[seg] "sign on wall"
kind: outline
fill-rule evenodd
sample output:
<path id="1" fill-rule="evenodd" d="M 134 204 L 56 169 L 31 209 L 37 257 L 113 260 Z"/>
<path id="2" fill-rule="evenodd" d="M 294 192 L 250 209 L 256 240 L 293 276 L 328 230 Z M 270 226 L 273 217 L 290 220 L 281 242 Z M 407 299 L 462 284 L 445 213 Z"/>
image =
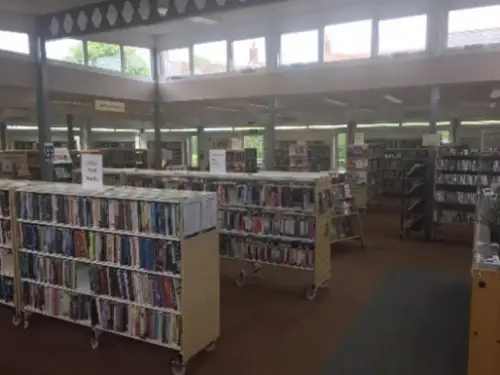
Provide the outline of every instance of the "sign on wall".
<path id="1" fill-rule="evenodd" d="M 212 149 L 211 151 L 210 149 L 209 165 L 209 169 L 211 173 L 225 173 L 226 171 L 226 150 L 222 149 Z"/>
<path id="2" fill-rule="evenodd" d="M 94 107 L 95 110 L 97 111 L 114 112 L 121 113 L 125 112 L 125 103 L 123 102 L 107 101 L 99 100 L 95 100 Z"/>

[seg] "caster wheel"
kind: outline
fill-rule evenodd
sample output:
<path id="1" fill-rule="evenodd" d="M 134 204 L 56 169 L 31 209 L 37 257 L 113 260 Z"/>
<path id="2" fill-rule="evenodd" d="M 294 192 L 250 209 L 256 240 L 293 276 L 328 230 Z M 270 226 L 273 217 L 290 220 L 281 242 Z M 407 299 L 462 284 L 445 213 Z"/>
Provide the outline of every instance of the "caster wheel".
<path id="1" fill-rule="evenodd" d="M 236 280 L 236 285 L 239 287 L 241 287 L 245 285 L 245 274 L 242 270 Z"/>
<path id="2" fill-rule="evenodd" d="M 93 337 L 90 340 L 90 344 L 92 349 L 94 350 L 98 349 L 99 345 L 99 340 L 97 338 Z"/>
<path id="3" fill-rule="evenodd" d="M 23 329 L 26 329 L 24 330 L 28 329 L 29 325 L 29 321 L 26 319 L 24 319 Z"/>
<path id="4" fill-rule="evenodd" d="M 213 352 L 214 350 L 215 352 L 216 346 L 215 342 L 210 343 L 206 348 L 205 346 L 205 351 L 209 353 Z"/>
<path id="5" fill-rule="evenodd" d="M 317 293 L 317 289 L 315 285 L 310 285 L 305 288 L 305 292 L 304 293 L 305 297 L 307 300 L 311 300 L 315 299 Z"/>
<path id="6" fill-rule="evenodd" d="M 12 318 L 12 322 L 15 327 L 17 327 L 21 325 L 22 321 L 23 321 L 21 317 L 15 314 L 14 314 Z"/>
<path id="7" fill-rule="evenodd" d="M 174 375 L 185 375 L 186 371 L 186 365 L 177 361 L 172 361 L 171 365 L 172 373 Z"/>

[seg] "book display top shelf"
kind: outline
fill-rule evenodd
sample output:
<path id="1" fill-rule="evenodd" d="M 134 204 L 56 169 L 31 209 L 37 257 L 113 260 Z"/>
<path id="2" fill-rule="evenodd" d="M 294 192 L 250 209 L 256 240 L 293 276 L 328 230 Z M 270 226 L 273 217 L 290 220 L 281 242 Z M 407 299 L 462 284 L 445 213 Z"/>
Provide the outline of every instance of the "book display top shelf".
<path id="1" fill-rule="evenodd" d="M 15 231 L 11 233 L 14 269 L 12 301 L 22 315 L 26 326 L 30 314 L 41 314 L 88 327 L 93 330 L 92 347 L 96 348 L 100 332 L 108 332 L 179 351 L 175 361 L 177 368 L 183 369 L 190 358 L 213 343 L 219 336 L 219 240 L 217 230 L 217 198 L 215 193 L 205 192 L 139 188 L 126 186 L 105 186 L 101 191 L 87 190 L 76 184 L 52 183 L 11 183 L 0 180 L 0 191 L 6 189 L 10 196 L 0 195 L 0 212 L 11 216 L 3 217 Z"/>

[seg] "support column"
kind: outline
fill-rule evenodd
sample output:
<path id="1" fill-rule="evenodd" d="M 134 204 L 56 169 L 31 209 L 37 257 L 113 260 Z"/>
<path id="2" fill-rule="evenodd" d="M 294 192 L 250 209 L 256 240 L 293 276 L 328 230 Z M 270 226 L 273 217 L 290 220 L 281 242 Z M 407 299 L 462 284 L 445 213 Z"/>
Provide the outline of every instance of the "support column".
<path id="1" fill-rule="evenodd" d="M 162 141 L 161 136 L 161 118 L 160 107 L 161 103 L 160 86 L 160 68 L 159 64 L 160 58 L 158 50 L 156 40 L 154 45 L 151 51 L 152 57 L 151 55 L 152 76 L 154 84 L 153 120 L 154 136 L 154 160 L 153 165 L 155 169 L 161 169 L 161 145 Z"/>
<path id="2" fill-rule="evenodd" d="M 34 58 L 36 74 L 36 89 L 37 111 L 38 141 L 39 157 L 41 169 L 41 178 L 45 181 L 53 181 L 53 168 L 51 159 L 46 161 L 44 149 L 45 144 L 51 142 L 51 134 L 49 114 L 49 107 L 47 75 L 47 67 L 45 41 L 42 37 L 35 35 L 31 40 L 31 48 Z"/>
<path id="3" fill-rule="evenodd" d="M 1 150 L 6 150 L 7 148 L 6 129 L 7 131 L 7 122 L 6 120 L 2 120 L 0 123 L 0 146 Z"/>
<path id="4" fill-rule="evenodd" d="M 350 145 L 354 144 L 355 137 L 355 133 L 357 128 L 357 123 L 354 121 L 349 121 L 347 124 L 346 136 L 346 140 L 347 146 Z"/>
<path id="5" fill-rule="evenodd" d="M 66 117 L 67 132 L 68 142 L 68 150 L 72 150 L 76 149 L 75 137 L 74 130 L 74 118 L 73 114 L 67 114 Z"/>
<path id="6" fill-rule="evenodd" d="M 189 53 L 189 71 L 191 76 L 194 76 L 195 74 L 195 64 L 194 49 L 194 45 L 190 46 L 188 51 Z"/>
<path id="7" fill-rule="evenodd" d="M 265 169 L 270 171 L 275 170 L 276 166 L 275 153 L 275 123 L 276 101 L 275 96 L 269 98 L 268 107 L 268 120 L 265 127 L 263 136 L 264 150 L 264 163 Z"/>
<path id="8" fill-rule="evenodd" d="M 435 172 L 435 162 L 437 151 L 435 148 L 429 148 L 429 157 L 427 163 L 427 172 L 425 178 L 425 198 L 424 221 L 424 236 L 425 240 L 429 241 L 434 239 L 434 194 Z M 437 134 L 437 123 L 439 111 L 439 106 L 440 92 L 439 87 L 435 86 L 431 88 L 429 108 L 429 134 Z"/>
<path id="9" fill-rule="evenodd" d="M 319 28 L 318 33 L 318 60 L 319 64 L 324 62 L 325 50 L 325 26 L 323 25 Z"/>
<path id="10" fill-rule="evenodd" d="M 198 151 L 199 166 L 201 171 L 205 171 L 209 170 L 209 157 L 210 149 L 212 148 L 211 141 L 210 136 L 209 138 L 209 133 L 203 131 L 203 127 L 199 126 L 197 130 L 198 140 L 198 147 L 199 153 Z"/>
<path id="11" fill-rule="evenodd" d="M 442 1 L 432 5 L 432 10 L 427 13 L 428 20 L 427 23 L 427 50 L 432 58 L 433 57 L 437 56 L 446 48 L 447 42 L 448 31 L 447 27 L 448 23 L 448 5 L 446 1 Z"/>
<path id="12" fill-rule="evenodd" d="M 266 38 L 266 51 L 267 67 L 268 71 L 276 71 L 280 63 L 280 34 L 276 32 L 271 32 Z"/>
<path id="13" fill-rule="evenodd" d="M 459 144 L 460 142 L 460 138 L 459 131 L 461 126 L 461 122 L 459 118 L 458 117 L 454 117 L 451 122 L 451 142 L 454 144 Z"/>
<path id="14" fill-rule="evenodd" d="M 376 57 L 378 56 L 379 44 L 379 27 L 378 29 L 379 18 L 377 17 L 372 20 L 372 24 L 371 45 L 371 57 Z"/>
<path id="15" fill-rule="evenodd" d="M 80 135 L 81 149 L 84 150 L 92 149 L 93 145 L 91 128 L 91 124 L 90 120 L 86 120 L 81 124 L 80 131 Z"/>

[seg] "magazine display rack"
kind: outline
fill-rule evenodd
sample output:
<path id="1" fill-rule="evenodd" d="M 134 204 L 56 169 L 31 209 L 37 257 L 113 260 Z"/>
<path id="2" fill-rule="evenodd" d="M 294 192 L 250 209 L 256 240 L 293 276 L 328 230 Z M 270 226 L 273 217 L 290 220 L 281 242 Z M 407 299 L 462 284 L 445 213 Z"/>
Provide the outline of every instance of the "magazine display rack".
<path id="1" fill-rule="evenodd" d="M 297 285 L 302 286 L 306 299 L 314 299 L 319 288 L 326 285 L 330 275 L 330 234 L 329 223 L 333 206 L 331 180 L 328 173 L 263 172 L 252 174 L 234 173 L 184 172 L 168 171 L 105 169 L 104 174 L 107 183 L 161 187 L 172 189 L 208 191 L 217 192 L 219 203 L 220 252 L 222 273 L 236 279 L 236 284 L 243 287 L 248 276 L 257 276 L 274 284 L 288 287 Z"/>
<path id="2" fill-rule="evenodd" d="M 99 191 L 83 189 L 80 185 L 59 183 L 31 183 L 9 190 L 15 197 L 10 210 L 11 226 L 20 232 L 14 236 L 14 273 L 19 283 L 14 283 L 17 297 L 16 302 L 27 329 L 30 314 L 44 315 L 91 328 L 91 344 L 94 349 L 98 347 L 100 335 L 104 332 L 131 338 L 170 349 L 176 353 L 171 362 L 173 374 L 184 374 L 189 359 L 204 349 L 212 350 L 220 332 L 220 305 L 217 218 L 217 199 L 214 193 L 112 186 Z"/>

